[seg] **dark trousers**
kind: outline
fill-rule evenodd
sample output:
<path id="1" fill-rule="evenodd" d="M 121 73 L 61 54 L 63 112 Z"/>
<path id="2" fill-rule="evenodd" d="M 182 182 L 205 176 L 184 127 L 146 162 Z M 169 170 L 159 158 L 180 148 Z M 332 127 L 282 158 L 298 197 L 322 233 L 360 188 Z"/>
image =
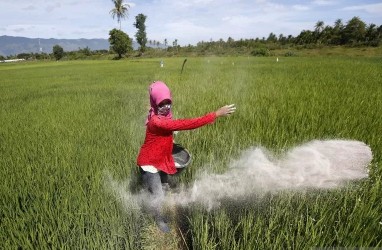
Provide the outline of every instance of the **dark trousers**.
<path id="1" fill-rule="evenodd" d="M 156 173 L 152 173 L 144 171 L 140 169 L 142 176 L 143 184 L 150 194 L 150 198 L 147 205 L 151 213 L 153 213 L 154 217 L 158 219 L 162 218 L 161 214 L 162 206 L 163 208 L 164 196 L 164 191 L 162 187 L 162 183 L 168 183 L 168 175 L 165 173 L 160 171 Z"/>

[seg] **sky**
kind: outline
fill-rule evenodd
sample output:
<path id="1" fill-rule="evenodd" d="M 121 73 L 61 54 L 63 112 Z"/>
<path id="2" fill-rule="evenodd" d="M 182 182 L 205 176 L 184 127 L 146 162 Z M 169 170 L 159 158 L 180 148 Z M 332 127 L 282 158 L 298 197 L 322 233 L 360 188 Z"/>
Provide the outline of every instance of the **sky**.
<path id="1" fill-rule="evenodd" d="M 313 0 L 307 1 L 289 0 L 150 0 L 125 0 L 130 6 L 127 19 L 122 19 L 122 30 L 134 39 L 137 31 L 133 24 L 137 15 L 141 13 L 147 16 L 146 23 L 146 31 L 148 39 L 163 43 L 166 38 L 170 45 L 176 38 L 179 45 L 184 46 L 190 44 L 195 45 L 199 42 L 222 39 L 226 41 L 230 37 L 236 40 L 250 38 L 267 38 L 270 33 L 296 36 L 303 30 L 313 30 L 315 25 L 319 21 L 323 21 L 325 25 L 332 26 L 337 19 L 341 19 L 345 25 L 352 17 L 357 16 L 367 24 L 373 23 L 377 25 L 382 25 L 382 1 L 370 0 L 357 1 L 353 0 Z M 0 0 L 0 35 L 19 36 L 33 38 L 56 38 L 60 39 L 97 38 L 108 38 L 109 31 L 114 28 L 119 28 L 118 20 L 111 17 L 110 11 L 114 6 L 111 0 Z"/>

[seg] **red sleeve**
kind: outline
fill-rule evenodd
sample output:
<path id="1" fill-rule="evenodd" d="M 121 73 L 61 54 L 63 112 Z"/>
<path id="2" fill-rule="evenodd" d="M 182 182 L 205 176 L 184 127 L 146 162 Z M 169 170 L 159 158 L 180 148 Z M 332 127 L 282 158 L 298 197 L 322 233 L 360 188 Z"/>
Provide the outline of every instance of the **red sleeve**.
<path id="1" fill-rule="evenodd" d="M 151 125 L 155 128 L 168 131 L 172 131 L 189 130 L 197 128 L 214 122 L 214 121 L 216 117 L 215 111 L 204 116 L 196 118 L 184 119 L 180 119 L 176 120 L 168 119 L 156 116 L 152 117 Z"/>

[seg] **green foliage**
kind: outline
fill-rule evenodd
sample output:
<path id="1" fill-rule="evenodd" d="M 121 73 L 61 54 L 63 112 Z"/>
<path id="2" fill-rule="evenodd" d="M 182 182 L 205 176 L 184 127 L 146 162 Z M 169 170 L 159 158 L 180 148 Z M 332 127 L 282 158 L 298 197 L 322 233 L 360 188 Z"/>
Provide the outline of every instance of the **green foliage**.
<path id="1" fill-rule="evenodd" d="M 54 57 L 56 60 L 60 60 L 64 55 L 64 51 L 62 47 L 58 45 L 54 45 L 56 46 L 53 46 L 53 53 Z"/>
<path id="2" fill-rule="evenodd" d="M 122 58 L 122 55 L 124 55 L 129 52 L 132 51 L 132 42 L 128 35 L 122 31 L 115 29 L 114 29 L 109 32 L 109 41 L 111 45 L 111 50 L 118 54 L 118 58 Z"/>
<path id="3" fill-rule="evenodd" d="M 253 50 L 251 53 L 251 55 L 256 56 L 270 56 L 271 54 L 269 50 L 270 49 L 264 48 L 260 48 Z"/>
<path id="4" fill-rule="evenodd" d="M 143 14 L 138 14 L 136 17 L 136 21 L 134 24 L 134 25 L 138 30 L 135 36 L 139 45 L 140 45 L 140 51 L 143 52 L 146 50 L 147 37 L 146 34 L 146 27 L 145 23 L 147 16 L 146 16 Z"/>
<path id="5" fill-rule="evenodd" d="M 271 50 L 273 49 L 300 45 L 306 48 L 319 48 L 325 46 L 339 45 L 356 46 L 377 46 L 381 43 L 382 35 L 382 25 L 378 27 L 377 25 L 373 24 L 367 25 L 358 17 L 354 17 L 344 25 L 341 19 L 336 20 L 333 26 L 325 25 L 323 21 L 318 21 L 313 30 L 302 30 L 298 36 L 294 37 L 291 35 L 285 36 L 281 34 L 278 36 L 271 32 L 267 38 L 255 38 L 235 40 L 229 38 L 225 42 L 222 38 L 217 41 L 200 41 L 192 51 L 196 52 L 200 55 L 221 55 L 244 54 L 250 54 L 250 53 L 263 56 L 267 53 L 260 48 L 265 47 Z M 179 52 L 180 48 L 176 50 Z"/>
<path id="6" fill-rule="evenodd" d="M 286 57 L 296 56 L 296 54 L 295 53 L 291 51 L 287 51 L 284 55 Z"/>
<path id="7" fill-rule="evenodd" d="M 353 17 L 352 19 L 348 21 L 347 25 L 344 28 L 343 33 L 344 41 L 346 44 L 355 45 L 359 43 L 364 41 L 365 36 L 366 32 L 366 24 L 358 17 Z"/>
<path id="8" fill-rule="evenodd" d="M 147 86 L 156 78 L 168 83 L 173 93 L 174 114 L 177 118 L 198 116 L 214 110 L 224 104 L 235 103 L 238 109 L 234 115 L 197 130 L 179 133 L 175 139 L 193 153 L 193 164 L 179 177 L 182 184 L 189 185 L 205 170 L 217 173 L 225 171 L 230 161 L 250 147 L 262 146 L 274 152 L 282 152 L 298 144 L 314 139 L 336 138 L 362 140 L 372 148 L 373 158 L 368 178 L 340 189 L 326 190 L 285 191 L 278 193 L 270 193 L 258 199 L 241 199 L 224 201 L 219 209 L 208 211 L 195 205 L 186 209 L 172 208 L 184 217 L 175 222 L 176 240 L 186 242 L 188 249 L 298 249 L 348 247 L 382 248 L 382 149 L 381 145 L 382 121 L 381 57 L 368 57 L 333 56 L 329 57 L 287 57 L 277 64 L 273 58 L 246 57 L 222 57 L 188 58 L 187 66 L 180 79 L 179 74 L 183 58 L 166 58 L 164 68 L 160 68 L 159 59 L 40 62 L 0 65 L 0 155 L 0 249 L 145 249 L 150 236 L 155 243 L 155 225 L 146 214 L 134 209 L 125 209 L 128 204 L 112 194 L 108 175 L 123 183 L 137 176 L 136 156 L 144 137 L 144 125 L 148 103 Z M 128 193 L 129 189 L 127 184 L 118 191 Z M 171 248 L 165 245 L 161 249 Z"/>
<path id="9" fill-rule="evenodd" d="M 93 55 L 96 55 L 100 53 L 99 51 L 91 51 L 89 47 L 84 47 L 86 48 L 80 48 L 76 51 L 74 51 L 66 52 L 66 56 L 68 60 L 73 60 L 86 59 L 93 58 Z M 108 53 L 106 50 L 106 54 Z"/>
<path id="10" fill-rule="evenodd" d="M 86 56 L 90 56 L 92 53 L 89 47 L 86 47 L 82 49 L 80 47 L 78 51 Z"/>
<path id="11" fill-rule="evenodd" d="M 32 54 L 26 53 L 21 53 L 17 55 L 17 58 L 22 59 L 29 59 L 31 55 Z"/>

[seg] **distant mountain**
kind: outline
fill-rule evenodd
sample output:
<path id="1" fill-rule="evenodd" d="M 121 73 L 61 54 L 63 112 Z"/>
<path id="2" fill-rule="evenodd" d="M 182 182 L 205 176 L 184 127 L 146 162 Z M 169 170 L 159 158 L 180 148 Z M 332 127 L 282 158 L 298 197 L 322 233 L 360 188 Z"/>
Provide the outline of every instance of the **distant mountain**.
<path id="1" fill-rule="evenodd" d="M 47 39 L 19 37 L 7 36 L 0 36 L 0 55 L 7 56 L 12 55 L 16 55 L 22 53 L 41 53 L 39 52 L 52 53 L 53 45 L 58 45 L 62 47 L 66 51 L 74 51 L 80 48 L 85 48 L 87 47 L 91 50 L 108 50 L 110 46 L 108 39 L 55 39 L 53 38 Z M 137 43 L 133 40 L 133 48 L 137 50 L 138 46 Z"/>

